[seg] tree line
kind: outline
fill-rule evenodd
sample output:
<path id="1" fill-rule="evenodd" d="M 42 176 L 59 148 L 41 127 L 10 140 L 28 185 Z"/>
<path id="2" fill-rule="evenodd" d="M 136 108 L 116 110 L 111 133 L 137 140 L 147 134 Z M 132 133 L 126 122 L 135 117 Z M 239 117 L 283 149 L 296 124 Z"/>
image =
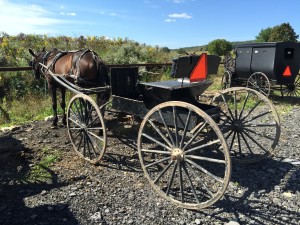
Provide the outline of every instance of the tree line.
<path id="1" fill-rule="evenodd" d="M 255 37 L 256 39 L 252 42 L 277 42 L 286 41 L 297 42 L 299 37 L 299 36 L 294 30 L 292 26 L 288 23 L 282 23 L 282 24 L 272 27 L 265 28 L 261 30 L 259 34 Z M 217 39 L 210 42 L 207 47 L 208 52 L 221 56 L 225 55 L 231 51 L 234 47 L 232 43 L 224 39 Z"/>

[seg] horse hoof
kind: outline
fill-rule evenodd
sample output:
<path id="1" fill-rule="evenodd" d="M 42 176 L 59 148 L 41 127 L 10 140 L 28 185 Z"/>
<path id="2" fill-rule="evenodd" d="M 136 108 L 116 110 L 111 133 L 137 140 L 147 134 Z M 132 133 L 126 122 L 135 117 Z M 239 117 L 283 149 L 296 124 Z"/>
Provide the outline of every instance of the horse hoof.
<path id="1" fill-rule="evenodd" d="M 58 126 L 56 125 L 51 125 L 51 129 L 58 129 Z"/>

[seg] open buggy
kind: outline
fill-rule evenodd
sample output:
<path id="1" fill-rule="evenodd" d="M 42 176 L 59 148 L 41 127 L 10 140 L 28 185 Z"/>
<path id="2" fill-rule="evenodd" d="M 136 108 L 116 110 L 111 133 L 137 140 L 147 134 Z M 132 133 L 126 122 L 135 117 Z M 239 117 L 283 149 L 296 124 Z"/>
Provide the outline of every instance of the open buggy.
<path id="1" fill-rule="evenodd" d="M 208 73 L 216 73 L 219 63 L 218 58 L 204 54 L 180 57 L 173 62 L 172 71 L 175 80 L 152 82 L 143 82 L 139 81 L 138 67 L 112 67 L 110 71 L 111 81 L 109 86 L 90 89 L 79 88 L 69 82 L 60 75 L 52 73 L 51 74 L 56 81 L 76 93 L 69 103 L 67 110 L 67 127 L 70 139 L 76 152 L 84 159 L 92 163 L 96 163 L 100 161 L 109 144 L 106 127 L 104 105 L 97 105 L 89 94 L 107 91 L 111 91 L 110 110 L 137 116 L 142 119 L 137 136 L 137 147 L 140 163 L 145 175 L 153 189 L 164 198 L 178 206 L 191 209 L 200 209 L 210 206 L 223 196 L 229 183 L 231 174 L 231 159 L 241 162 L 255 162 L 271 154 L 278 142 L 280 133 L 280 125 L 278 116 L 272 104 L 266 96 L 252 89 L 237 87 L 219 91 L 210 102 L 199 102 L 198 97 L 212 84 L 207 78 Z"/>
<path id="2" fill-rule="evenodd" d="M 292 42 L 271 42 L 267 43 L 257 43 L 241 44 L 237 45 L 235 50 L 236 56 L 235 58 L 227 57 L 225 59 L 225 71 L 222 80 L 222 88 L 224 89 L 235 86 L 246 86 L 254 89 L 262 93 L 267 96 L 269 96 L 271 90 L 280 90 L 282 95 L 283 96 L 296 97 L 300 97 L 300 77 L 299 73 L 300 65 L 300 43 Z"/>

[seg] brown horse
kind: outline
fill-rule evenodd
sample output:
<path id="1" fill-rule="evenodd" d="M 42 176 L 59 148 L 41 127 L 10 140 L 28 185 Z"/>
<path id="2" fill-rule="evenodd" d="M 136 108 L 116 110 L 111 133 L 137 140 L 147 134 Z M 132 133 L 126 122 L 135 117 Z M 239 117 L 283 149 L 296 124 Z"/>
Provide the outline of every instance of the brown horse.
<path id="1" fill-rule="evenodd" d="M 66 88 L 56 82 L 50 74 L 49 71 L 55 74 L 59 74 L 65 77 L 69 81 L 81 87 L 88 88 L 99 87 L 109 85 L 108 69 L 99 56 L 94 52 L 88 49 L 75 51 L 59 51 L 58 49 L 54 49 L 48 52 L 44 48 L 41 52 L 35 53 L 31 48 L 29 51 L 33 58 L 30 63 L 35 73 L 35 76 L 38 80 L 43 73 L 47 81 L 49 90 L 52 100 L 52 105 L 54 116 L 52 124 L 56 128 L 58 120 L 57 113 L 57 89 L 61 89 L 61 95 L 62 99 L 60 103 L 63 113 L 62 123 L 66 126 L 66 119 L 65 106 L 66 108 L 65 98 Z M 103 92 L 98 94 L 97 95 L 97 104 L 100 106 L 107 102 L 109 97 L 109 92 Z M 47 68 L 41 66 L 40 63 L 44 64 Z"/>

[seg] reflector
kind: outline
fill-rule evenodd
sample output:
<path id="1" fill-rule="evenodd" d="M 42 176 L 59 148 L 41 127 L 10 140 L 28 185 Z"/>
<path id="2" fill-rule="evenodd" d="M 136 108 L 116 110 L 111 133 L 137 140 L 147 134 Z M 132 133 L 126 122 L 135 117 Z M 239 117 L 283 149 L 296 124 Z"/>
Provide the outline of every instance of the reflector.
<path id="1" fill-rule="evenodd" d="M 191 73 L 190 78 L 190 82 L 195 82 L 203 80 L 205 80 L 207 76 L 208 71 L 207 64 L 207 54 L 205 53 L 203 53 L 199 58 L 197 63 Z"/>
<path id="2" fill-rule="evenodd" d="M 292 75 L 290 69 L 290 68 L 291 67 L 287 66 L 283 73 L 283 76 L 291 76 Z"/>

